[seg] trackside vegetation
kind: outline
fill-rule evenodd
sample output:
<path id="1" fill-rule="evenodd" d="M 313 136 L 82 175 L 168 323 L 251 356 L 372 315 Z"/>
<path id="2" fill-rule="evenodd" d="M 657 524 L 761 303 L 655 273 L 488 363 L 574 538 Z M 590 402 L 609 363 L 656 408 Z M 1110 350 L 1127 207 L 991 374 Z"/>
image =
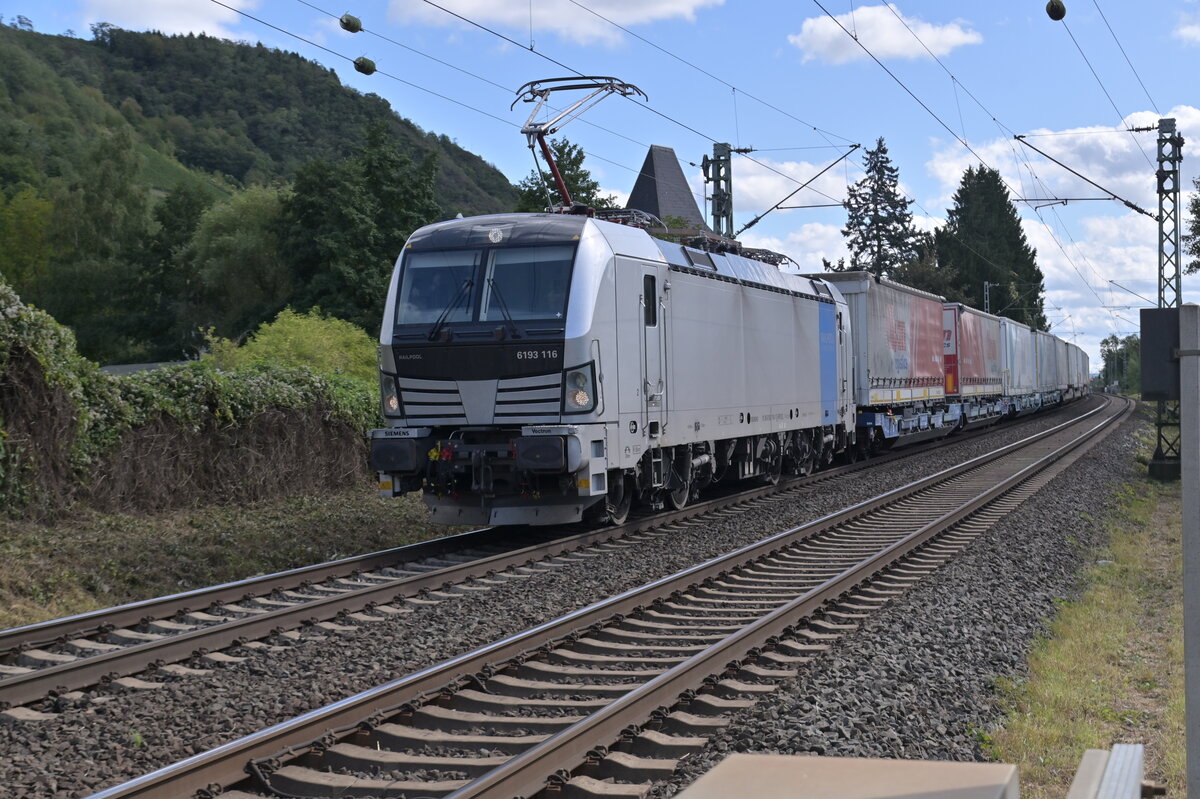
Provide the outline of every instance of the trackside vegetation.
<path id="1" fill-rule="evenodd" d="M 71 331 L 0 283 L 0 563 L 0 629 L 412 542 L 453 532 L 430 524 L 420 498 L 380 499 L 366 467 L 364 431 L 378 425 L 378 391 L 373 342 L 361 329 L 345 321 L 286 310 L 253 333 L 244 345 L 210 336 L 210 354 L 199 360 L 121 376 L 106 373 L 76 351 Z"/>
<path id="2" fill-rule="evenodd" d="M 991 758 L 1020 765 L 1022 797 L 1064 797 L 1086 748 L 1108 749 L 1115 743 L 1144 743 L 1146 748 L 1146 779 L 1166 785 L 1169 796 L 1182 794 L 1185 784 L 1183 657 L 1179 483 L 1166 485 L 1146 480 L 1127 486 L 1116 514 L 1108 523 L 1111 539 L 1106 551 L 1098 552 L 1086 576 L 1085 590 L 1078 600 L 1064 603 L 1047 636 L 1034 648 L 1026 678 L 999 685 L 1008 714 L 1003 728 L 990 734 L 979 733 Z"/>
<path id="3" fill-rule="evenodd" d="M 24 304 L 10 286 L 0 284 L 0 506 L 8 517 L 55 515 L 77 502 L 113 509 L 151 509 L 263 498 L 313 489 L 361 484 L 365 476 L 364 433 L 378 422 L 377 389 L 364 379 L 363 349 L 371 350 L 365 333 L 349 336 L 348 323 L 289 313 L 258 333 L 244 357 L 227 345 L 218 348 L 218 356 L 123 376 L 108 374 L 77 352 L 73 333 L 42 311 Z M 323 340 L 326 352 L 306 352 L 302 343 Z"/>

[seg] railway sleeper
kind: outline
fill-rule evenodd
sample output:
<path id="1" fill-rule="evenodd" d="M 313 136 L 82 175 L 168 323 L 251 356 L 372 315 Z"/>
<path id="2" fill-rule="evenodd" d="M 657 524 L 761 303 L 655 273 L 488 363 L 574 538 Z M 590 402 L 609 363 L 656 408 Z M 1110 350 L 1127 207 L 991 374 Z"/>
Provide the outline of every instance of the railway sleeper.
<path id="1" fill-rule="evenodd" d="M 484 735 L 423 728 L 393 723 L 384 723 L 372 730 L 372 737 L 382 745 L 394 749 L 444 748 L 477 752 L 481 749 L 512 755 L 518 754 L 536 745 L 549 737 L 549 733 L 526 735 Z"/>
<path id="2" fill-rule="evenodd" d="M 654 780 L 666 780 L 672 775 L 678 762 L 678 758 L 646 757 L 620 751 L 612 751 L 597 762 L 590 761 L 580 768 L 577 776 L 584 776 L 603 781 L 610 780 L 627 783 L 642 783 Z"/>
<path id="3" fill-rule="evenodd" d="M 460 757 L 425 755 L 415 755 L 384 749 L 378 749 L 343 742 L 336 744 L 317 755 L 309 755 L 307 766 L 317 769 L 328 767 L 338 769 L 369 772 L 427 769 L 435 769 L 446 772 L 463 772 L 472 777 L 476 777 L 496 768 L 511 759 L 511 755 Z"/>
<path id="4" fill-rule="evenodd" d="M 553 682 L 541 680 L 528 680 L 504 674 L 497 674 L 487 679 L 488 689 L 495 688 L 508 696 L 529 697 L 537 697 L 563 694 L 571 696 L 620 697 L 636 686 L 625 684 L 613 684 L 574 682 Z"/>
<path id="5" fill-rule="evenodd" d="M 414 710 L 412 718 L 413 726 L 452 732 L 457 731 L 470 732 L 479 729 L 493 729 L 506 733 L 519 732 L 526 735 L 532 734 L 555 733 L 585 718 L 577 715 L 547 716 L 497 716 L 483 713 L 463 711 L 432 705 L 427 705 Z"/>
<path id="6" fill-rule="evenodd" d="M 417 795 L 425 797 L 439 797 L 444 796 L 466 785 L 470 780 L 412 781 L 358 777 L 351 775 L 317 771 L 306 767 L 289 765 L 279 769 L 270 776 L 271 788 L 275 791 L 296 796 L 325 797 L 348 796 L 371 797 L 393 797 L 397 795 Z"/>
<path id="7" fill-rule="evenodd" d="M 515 711 L 529 709 L 562 710 L 587 713 L 604 707 L 610 703 L 611 698 L 582 699 L 572 698 L 543 699 L 483 692 L 471 689 L 463 689 L 454 693 L 448 706 L 452 709 L 467 712 L 478 712 L 492 714 L 510 714 Z"/>
<path id="8" fill-rule="evenodd" d="M 652 785 L 648 783 L 642 783 L 636 784 L 607 782 L 583 775 L 572 778 L 559 787 L 558 794 L 562 799 L 644 799 L 650 792 Z"/>

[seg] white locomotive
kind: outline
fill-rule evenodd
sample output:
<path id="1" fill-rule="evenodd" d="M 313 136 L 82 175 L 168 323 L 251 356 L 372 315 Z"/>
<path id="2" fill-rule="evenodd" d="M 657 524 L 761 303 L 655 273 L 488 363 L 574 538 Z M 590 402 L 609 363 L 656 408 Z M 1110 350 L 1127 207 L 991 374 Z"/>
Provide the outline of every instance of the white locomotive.
<path id="1" fill-rule="evenodd" d="M 708 252 L 653 238 L 641 229 L 569 214 L 512 214 L 446 221 L 417 230 L 407 243 L 391 282 L 380 340 L 383 411 L 389 426 L 371 433 L 371 462 L 386 496 L 422 489 L 437 522 L 456 524 L 555 524 L 590 518 L 622 521 L 634 500 L 679 508 L 711 482 L 749 479 L 778 480 L 781 474 L 804 474 L 855 444 L 849 316 L 842 294 L 824 279 L 784 274 L 770 264 L 735 255 Z"/>
<path id="2" fill-rule="evenodd" d="M 449 524 L 550 524 L 625 518 L 633 502 L 680 508 L 710 483 L 804 474 L 843 455 L 846 459 L 1065 401 L 1087 393 L 1087 358 L 1082 349 L 1049 335 L 862 272 L 791 275 L 766 262 L 655 239 L 641 229 L 576 214 L 502 214 L 449 221 L 424 227 L 411 236 L 394 271 L 380 337 L 381 388 L 386 428 L 372 431 L 370 457 L 386 497 L 421 489 L 436 521 Z"/>

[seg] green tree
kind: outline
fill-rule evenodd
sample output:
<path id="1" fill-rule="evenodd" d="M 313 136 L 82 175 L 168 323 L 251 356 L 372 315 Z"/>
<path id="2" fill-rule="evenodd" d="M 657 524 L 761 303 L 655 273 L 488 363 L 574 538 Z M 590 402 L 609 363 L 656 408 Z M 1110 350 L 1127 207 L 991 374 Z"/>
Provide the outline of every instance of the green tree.
<path id="1" fill-rule="evenodd" d="M 432 192 L 437 163 L 428 157 L 418 166 L 400 152 L 392 139 L 379 130 L 369 131 L 365 146 L 352 158 L 335 163 L 318 160 L 301 167 L 284 207 L 284 240 L 295 271 L 295 292 L 286 304 L 303 309 L 321 307 L 326 313 L 372 330 L 379 325 L 391 270 L 407 236 L 418 226 L 434 221 L 440 213 Z"/>
<path id="2" fill-rule="evenodd" d="M 29 187 L 23 187 L 6 200 L 0 193 L 0 272 L 19 293 L 24 291 L 26 287 L 45 274 L 52 254 L 52 247 L 48 232 L 53 213 L 53 204 Z"/>
<path id="3" fill-rule="evenodd" d="M 199 330 L 213 328 L 218 335 L 235 338 L 244 336 L 285 307 L 293 293 L 294 275 L 280 245 L 279 232 L 283 218 L 283 198 L 279 190 L 265 187 L 253 187 L 235 194 L 227 201 L 207 208 L 198 219 L 194 235 L 175 259 L 181 274 L 191 277 L 179 288 L 183 309 L 178 328 L 186 343 L 195 347 Z"/>
<path id="4" fill-rule="evenodd" d="M 613 208 L 618 205 L 614 195 L 600 195 L 599 183 L 592 178 L 590 173 L 583 165 L 584 153 L 581 147 L 573 144 L 564 138 L 550 139 L 550 146 L 557 166 L 573 202 L 587 205 L 594 208 Z M 548 207 L 561 205 L 563 201 L 552 176 L 547 169 L 543 174 L 536 169 L 517 185 L 518 194 L 517 211 L 539 212 Z"/>
<path id="5" fill-rule="evenodd" d="M 926 233 L 918 233 L 915 238 L 915 257 L 907 261 L 892 271 L 890 277 L 897 282 L 941 296 L 951 302 L 969 302 L 970 298 L 963 296 L 961 278 L 953 267 L 939 263 L 933 235 Z"/>
<path id="6" fill-rule="evenodd" d="M 1193 274 L 1200 271 L 1200 176 L 1192 180 L 1197 193 L 1193 194 L 1188 203 L 1188 217 L 1182 243 L 1185 256 L 1190 259 L 1184 265 L 1185 274 Z"/>
<path id="7" fill-rule="evenodd" d="M 1140 360 L 1141 352 L 1140 337 L 1136 332 L 1122 337 L 1113 334 L 1101 341 L 1101 353 L 1103 364 L 1100 376 L 1104 385 L 1119 384 L 1122 390 L 1127 393 L 1139 390 L 1140 384 Z"/>
<path id="8" fill-rule="evenodd" d="M 145 341 L 128 310 L 139 307 L 137 280 L 144 243 L 149 237 L 148 190 L 138 179 L 140 160 L 128 129 L 120 128 L 104 133 L 87 153 L 76 178 L 67 186 L 57 182 L 49 184 L 55 209 L 49 233 L 57 249 L 44 274 L 29 285 L 26 297 L 75 330 L 83 354 L 102 363 L 122 362 L 146 358 Z"/>
<path id="9" fill-rule="evenodd" d="M 1011 318 L 1041 330 L 1048 329 L 1043 303 L 1044 278 L 1036 262 L 1036 251 L 1030 247 L 1021 226 L 1021 221 L 997 170 L 981 166 L 967 169 L 954 196 L 954 207 L 949 209 L 946 225 L 935 232 L 935 244 L 938 263 L 957 271 L 959 292 L 964 301 L 977 308 L 984 308 L 984 281 L 990 284 L 990 308 L 993 313 Z"/>
<path id="10" fill-rule="evenodd" d="M 361 328 L 346 321 L 323 316 L 317 308 L 301 315 L 290 309 L 283 309 L 271 322 L 262 324 L 241 347 L 229 339 L 209 337 L 209 357 L 220 368 L 233 369 L 254 364 L 262 364 L 306 367 L 322 375 L 342 374 L 357 380 L 373 393 L 378 387 L 377 341 Z"/>
<path id="11" fill-rule="evenodd" d="M 918 235 L 912 224 L 912 215 L 909 210 L 912 201 L 906 199 L 898 192 L 898 170 L 892 164 L 883 138 L 878 138 L 875 149 L 866 150 L 865 174 L 863 178 L 850 186 L 846 203 L 848 219 L 842 233 L 848 240 L 852 268 L 867 271 L 877 276 L 888 276 L 903 265 L 916 259 Z"/>
<path id="12" fill-rule="evenodd" d="M 199 180 L 185 180 L 154 207 L 153 216 L 157 228 L 144 246 L 140 269 L 135 278 L 134 305 L 126 310 L 132 325 L 146 341 L 147 357 L 152 360 L 176 360 L 193 351 L 197 343 L 196 326 L 191 320 L 200 285 L 191 261 L 184 257 L 199 225 L 203 213 L 214 201 L 211 193 Z"/>

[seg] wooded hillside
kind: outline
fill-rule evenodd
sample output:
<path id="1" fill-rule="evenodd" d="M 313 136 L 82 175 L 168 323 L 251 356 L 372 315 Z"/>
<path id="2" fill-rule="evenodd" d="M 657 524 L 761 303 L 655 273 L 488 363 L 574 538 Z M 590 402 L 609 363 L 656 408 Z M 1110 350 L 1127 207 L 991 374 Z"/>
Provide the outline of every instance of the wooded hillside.
<path id="1" fill-rule="evenodd" d="M 443 136 L 429 133 L 394 113 L 385 99 L 343 87 L 334 72 L 294 54 L 202 36 L 167 36 L 96 26 L 91 40 L 38 34 L 20 17 L 16 24 L 0 25 L 0 273 L 21 295 L 76 331 L 81 353 L 102 362 L 174 360 L 194 355 L 203 341 L 202 330 L 237 339 L 289 306 L 304 311 L 315 306 L 369 329 L 378 324 L 382 287 L 406 236 L 418 225 L 452 216 L 512 210 L 517 194 L 503 174 Z"/>

